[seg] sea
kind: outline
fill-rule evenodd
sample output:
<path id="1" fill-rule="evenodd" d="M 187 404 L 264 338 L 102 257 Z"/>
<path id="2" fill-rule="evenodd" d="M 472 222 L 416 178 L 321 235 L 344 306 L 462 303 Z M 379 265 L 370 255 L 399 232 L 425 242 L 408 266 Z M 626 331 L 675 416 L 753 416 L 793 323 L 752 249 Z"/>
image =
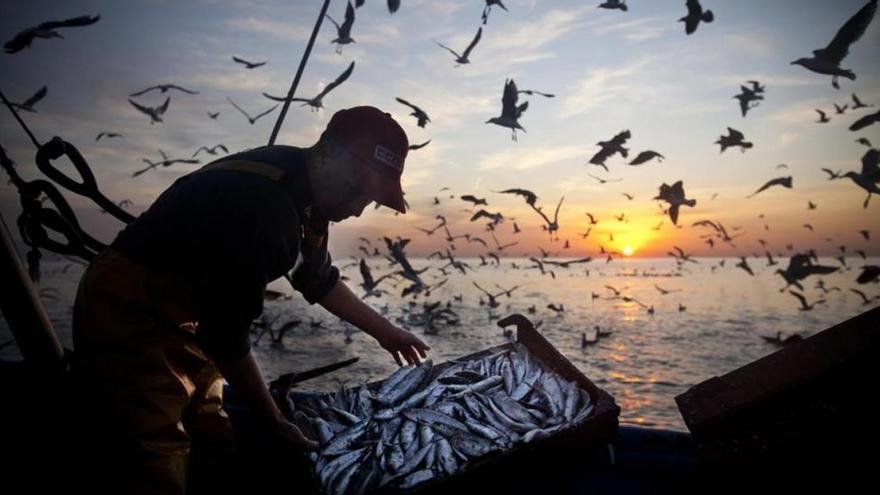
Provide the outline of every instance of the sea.
<path id="1" fill-rule="evenodd" d="M 464 274 L 450 266 L 441 271 L 444 260 L 411 258 L 414 268 L 434 267 L 423 274 L 426 284 L 440 286 L 414 297 L 399 297 L 406 284 L 387 279 L 379 285 L 390 293 L 365 299 L 367 303 L 399 326 L 413 332 L 430 346 L 429 357 L 436 364 L 508 342 L 510 338 L 497 324 L 498 319 L 520 312 L 538 326 L 539 331 L 596 385 L 613 396 L 621 409 L 620 423 L 687 432 L 674 398 L 697 384 L 774 353 L 782 347 L 762 337 L 810 336 L 880 305 L 880 283 L 856 284 L 861 265 L 880 265 L 880 259 L 848 257 L 844 266 L 836 259 L 820 257 L 819 263 L 841 267 L 836 273 L 806 278 L 803 293 L 812 310 L 803 310 L 799 301 L 787 291 L 779 291 L 786 284 L 774 270 L 787 265 L 787 258 L 778 259 L 780 265 L 770 266 L 765 258 L 748 258 L 754 276 L 736 266 L 739 258 L 698 258 L 680 265 L 672 258 L 625 258 L 606 263 L 605 259 L 564 267 L 546 265 L 544 275 L 526 258 L 505 258 L 482 266 L 479 259 L 460 259 L 468 265 Z M 292 320 L 301 321 L 275 340 L 255 326 L 252 333 L 252 348 L 267 380 L 354 357 L 360 361 L 341 370 L 298 384 L 301 390 L 326 391 L 382 379 L 397 368 L 395 361 L 368 335 L 305 300 L 283 281 L 274 281 L 269 288 L 288 296 L 265 300 L 263 319 L 275 329 Z M 42 264 L 41 298 L 57 335 L 63 346 L 72 348 L 71 319 L 76 287 L 85 266 L 48 255 Z M 22 359 L 5 320 L 0 318 L 0 360 Z M 450 309 L 450 322 L 423 326 L 425 305 L 437 303 Z M 356 262 L 346 260 L 336 263 L 349 286 L 360 295 L 361 276 Z M 385 257 L 366 258 L 375 278 L 393 269 Z M 496 308 L 476 285 L 496 296 Z M 597 329 L 611 334 L 596 341 Z M 850 289 L 860 290 L 868 297 L 866 301 Z"/>

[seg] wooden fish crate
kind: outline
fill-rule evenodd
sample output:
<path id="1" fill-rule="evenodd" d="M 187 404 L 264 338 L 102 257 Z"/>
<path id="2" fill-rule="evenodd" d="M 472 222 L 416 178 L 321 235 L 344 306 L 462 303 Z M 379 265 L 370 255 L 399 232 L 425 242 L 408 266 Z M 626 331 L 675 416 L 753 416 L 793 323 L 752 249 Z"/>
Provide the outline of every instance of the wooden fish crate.
<path id="1" fill-rule="evenodd" d="M 520 318 L 517 325 L 517 342 L 522 343 L 541 364 L 588 392 L 595 406 L 589 417 L 579 424 L 542 439 L 536 439 L 529 443 L 520 443 L 507 450 L 494 452 L 470 463 L 463 469 L 453 474 L 433 479 L 419 485 L 404 493 L 432 494 L 451 493 L 455 490 L 463 490 L 468 493 L 481 488 L 493 488 L 499 477 L 509 480 L 517 475 L 525 476 L 555 459 L 571 458 L 598 444 L 610 442 L 616 434 L 620 409 L 611 395 L 599 388 L 540 334 L 526 318 L 516 315 L 504 320 Z M 291 485 L 299 489 L 309 488 L 304 493 L 323 494 L 322 490 L 310 464 L 303 459 L 303 463 L 294 467 L 291 474 Z M 448 367 L 456 363 L 475 360 L 506 350 L 513 350 L 513 344 L 505 344 L 486 349 L 449 362 L 435 364 L 432 373 L 432 379 Z M 381 489 L 372 493 L 402 493 L 397 489 Z M 367 384 L 374 390 L 378 389 L 382 381 Z"/>

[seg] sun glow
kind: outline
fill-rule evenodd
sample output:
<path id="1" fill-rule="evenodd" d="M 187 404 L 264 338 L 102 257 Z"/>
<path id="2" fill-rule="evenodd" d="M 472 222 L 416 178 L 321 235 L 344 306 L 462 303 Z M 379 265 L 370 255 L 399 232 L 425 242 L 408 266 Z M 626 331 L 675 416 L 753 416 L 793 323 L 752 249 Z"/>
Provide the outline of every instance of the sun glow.
<path id="1" fill-rule="evenodd" d="M 634 250 L 631 246 L 627 245 L 623 248 L 623 251 L 622 251 L 625 256 L 631 256 L 634 252 Z"/>

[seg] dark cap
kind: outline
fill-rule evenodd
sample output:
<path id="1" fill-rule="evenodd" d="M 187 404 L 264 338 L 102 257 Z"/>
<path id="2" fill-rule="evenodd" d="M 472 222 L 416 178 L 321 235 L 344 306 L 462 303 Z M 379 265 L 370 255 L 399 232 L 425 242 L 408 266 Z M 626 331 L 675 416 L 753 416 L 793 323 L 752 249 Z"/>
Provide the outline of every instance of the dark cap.
<path id="1" fill-rule="evenodd" d="M 320 140 L 330 140 L 343 147 L 357 159 L 356 168 L 357 178 L 360 182 L 364 191 L 376 202 L 405 214 L 405 206 L 400 181 L 409 144 L 406 134 L 397 122 L 389 114 L 371 106 L 359 106 L 337 111 L 332 117 Z"/>

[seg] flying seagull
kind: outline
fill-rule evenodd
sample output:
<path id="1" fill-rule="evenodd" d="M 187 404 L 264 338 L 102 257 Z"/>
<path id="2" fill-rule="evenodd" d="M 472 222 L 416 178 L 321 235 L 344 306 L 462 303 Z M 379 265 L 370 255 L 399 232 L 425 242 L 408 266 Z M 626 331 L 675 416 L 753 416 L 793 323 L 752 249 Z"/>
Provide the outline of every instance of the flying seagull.
<path id="1" fill-rule="evenodd" d="M 745 197 L 749 198 L 753 197 L 759 193 L 773 186 L 782 186 L 791 189 L 792 187 L 792 182 L 793 178 L 790 176 L 785 177 L 781 177 L 770 180 L 750 195 Z"/>
<path id="2" fill-rule="evenodd" d="M 794 286 L 801 290 L 805 290 L 800 283 L 800 281 L 811 275 L 826 275 L 837 271 L 838 267 L 832 267 L 813 264 L 810 254 L 794 254 L 789 260 L 789 264 L 785 270 L 777 269 L 775 273 L 779 274 L 786 282 L 786 286 L 779 290 L 782 292 L 790 286 Z"/>
<path id="3" fill-rule="evenodd" d="M 703 10 L 699 0 L 687 0 L 686 5 L 688 12 L 686 16 L 679 19 L 679 22 L 684 22 L 686 34 L 689 35 L 695 32 L 701 21 L 703 22 L 710 23 L 714 20 L 714 13 L 710 10 Z"/>
<path id="4" fill-rule="evenodd" d="M 531 191 L 523 189 L 517 188 L 514 188 L 501 191 L 497 191 L 497 193 L 504 194 L 509 194 L 520 195 L 525 199 L 526 203 L 530 205 L 534 205 L 537 199 L 537 195 Z"/>
<path id="5" fill-rule="evenodd" d="M 422 128 L 424 128 L 427 122 L 430 122 L 430 119 L 426 112 L 416 106 L 401 98 L 397 97 L 395 99 L 399 102 L 411 108 L 413 112 L 409 114 L 417 119 L 417 125 Z"/>
<path id="6" fill-rule="evenodd" d="M 487 201 L 483 198 L 476 198 L 475 196 L 471 195 L 463 195 L 459 197 L 461 198 L 459 199 L 470 202 L 474 204 L 474 206 L 481 205 L 488 205 Z"/>
<path id="7" fill-rule="evenodd" d="M 34 103 L 35 104 L 46 96 L 47 92 L 47 87 L 45 85 L 41 88 L 34 94 L 22 103 L 11 103 L 11 106 L 19 109 L 19 110 L 36 113 L 36 111 L 33 107 Z"/>
<path id="8" fill-rule="evenodd" d="M 871 0 L 866 4 L 842 26 L 833 39 L 824 49 L 813 50 L 813 57 L 802 57 L 790 63 L 794 65 L 800 65 L 813 72 L 832 76 L 832 86 L 839 90 L 838 77 L 843 77 L 853 80 L 857 79 L 855 73 L 851 70 L 839 68 L 843 60 L 848 55 L 850 46 L 862 36 L 871 22 L 877 8 L 877 0 Z"/>
<path id="9" fill-rule="evenodd" d="M 854 110 L 862 108 L 869 108 L 875 106 L 873 105 L 869 105 L 864 103 L 858 98 L 856 94 L 853 93 L 852 96 L 853 104 L 854 102 L 852 109 Z"/>
<path id="10" fill-rule="evenodd" d="M 387 7 L 390 14 L 396 13 L 399 9 L 401 5 L 401 0 L 387 0 Z M 361 6 L 365 0 L 357 0 Z"/>
<path id="11" fill-rule="evenodd" d="M 192 156 L 193 158 L 197 156 L 199 152 L 204 151 L 208 154 L 213 156 L 217 155 L 217 149 L 222 149 L 223 152 L 228 154 L 229 152 L 225 145 L 221 144 L 218 144 L 209 148 L 205 146 L 201 146 Z"/>
<path id="12" fill-rule="evenodd" d="M 546 228 L 546 229 L 550 235 L 559 230 L 558 218 L 558 214 L 562 203 L 564 199 L 564 195 L 560 200 L 555 210 L 554 216 L 552 221 L 543 213 L 542 209 L 534 205 L 530 205 L 543 219 L 547 225 L 542 227 Z"/>
<path id="13" fill-rule="evenodd" d="M 227 101 L 231 104 L 241 113 L 246 117 L 251 125 L 252 125 L 260 118 L 272 112 L 278 106 L 277 104 L 265 111 L 253 117 L 252 117 L 234 102 L 231 98 L 227 97 Z"/>
<path id="14" fill-rule="evenodd" d="M 819 120 L 815 122 L 818 123 L 826 123 L 830 122 L 830 120 L 827 116 L 825 112 L 819 109 L 815 109 L 816 112 L 819 113 Z"/>
<path id="15" fill-rule="evenodd" d="M 744 86 L 741 86 L 741 93 L 733 96 L 734 99 L 738 99 L 741 111 L 743 117 L 746 117 L 748 110 L 757 106 L 758 105 L 757 101 L 763 100 L 763 95 L 758 94 L 757 92 Z M 752 102 L 756 102 L 753 105 Z"/>
<path id="16" fill-rule="evenodd" d="M 409 151 L 410 150 L 417 150 L 422 148 L 427 145 L 431 142 L 431 138 L 429 140 L 419 144 L 413 144 L 408 146 Z"/>
<path id="17" fill-rule="evenodd" d="M 852 124 L 849 128 L 852 131 L 858 131 L 875 123 L 880 122 L 880 111 L 871 114 L 865 115 Z"/>
<path id="18" fill-rule="evenodd" d="M 328 93 L 348 79 L 352 73 L 355 65 L 355 61 L 352 61 L 348 68 L 333 81 L 325 86 L 319 94 L 312 98 L 291 98 L 290 101 L 294 101 L 303 102 L 303 106 L 309 105 L 314 112 L 323 107 L 323 103 L 322 100 Z M 263 92 L 263 96 L 274 101 L 284 102 L 287 98 L 273 96 Z"/>
<path id="19" fill-rule="evenodd" d="M 652 159 L 656 158 L 658 162 L 662 162 L 665 157 L 661 154 L 654 151 L 648 150 L 640 153 L 628 164 L 634 166 L 640 165 L 649 161 Z"/>
<path id="20" fill-rule="evenodd" d="M 4 44 L 4 48 L 6 52 L 11 54 L 22 50 L 30 46 L 34 38 L 41 38 L 45 39 L 56 38 L 64 38 L 54 29 L 65 27 L 78 27 L 87 26 L 95 23 L 100 19 L 100 15 L 95 16 L 81 16 L 61 21 L 51 21 L 42 23 L 37 26 L 26 29 L 20 32 Z"/>
<path id="21" fill-rule="evenodd" d="M 501 0 L 485 0 L 486 5 L 483 10 L 482 17 L 482 22 L 484 26 L 487 23 L 488 17 L 493 6 L 497 5 L 497 6 L 506 11 L 508 10 L 503 4 Z"/>
<path id="22" fill-rule="evenodd" d="M 235 56 L 231 58 L 236 62 L 244 65 L 246 69 L 253 69 L 261 66 L 266 64 L 266 61 L 256 63 L 250 62 Z"/>
<path id="23" fill-rule="evenodd" d="M 153 162 L 150 160 L 145 158 L 141 160 L 149 165 L 147 167 L 133 173 L 132 177 L 136 177 L 148 171 L 158 167 L 167 167 L 176 163 L 193 164 L 199 164 L 200 160 L 190 159 L 172 159 L 168 158 L 167 154 L 161 150 L 159 152 L 162 156 L 162 160 L 157 162 Z"/>
<path id="24" fill-rule="evenodd" d="M 216 112 L 212 113 L 211 112 L 207 112 L 208 115 L 211 119 L 216 120 L 220 114 L 220 112 Z"/>
<path id="25" fill-rule="evenodd" d="M 660 186 L 658 196 L 652 199 L 666 201 L 669 205 L 669 217 L 676 226 L 680 206 L 685 205 L 693 208 L 696 204 L 696 200 L 690 199 L 686 199 L 682 181 L 677 181 L 671 186 L 664 183 Z"/>
<path id="26" fill-rule="evenodd" d="M 435 41 L 436 44 L 441 47 L 453 54 L 456 58 L 456 68 L 460 65 L 471 63 L 468 58 L 471 51 L 479 41 L 481 37 L 482 33 L 482 28 L 478 28 L 478 32 L 462 54 L 459 54 L 453 50 L 446 46 Z"/>
<path id="27" fill-rule="evenodd" d="M 728 126 L 728 136 L 722 136 L 714 143 L 720 145 L 722 154 L 728 147 L 738 146 L 741 147 L 741 151 L 745 153 L 745 150 L 753 147 L 753 143 L 744 141 L 744 135 L 739 131 Z"/>
<path id="28" fill-rule="evenodd" d="M 628 149 L 623 146 L 631 136 L 630 130 L 625 130 L 615 135 L 612 139 L 605 141 L 601 141 L 596 144 L 602 148 L 589 160 L 589 163 L 603 167 L 607 172 L 608 169 L 604 162 L 616 153 L 618 153 L 624 158 L 628 158 Z"/>
<path id="29" fill-rule="evenodd" d="M 114 138 L 119 137 L 124 139 L 123 135 L 119 133 L 109 132 L 101 132 L 96 136 L 95 140 L 96 142 L 105 137 L 108 138 Z"/>
<path id="30" fill-rule="evenodd" d="M 328 13 L 324 15 L 333 23 L 337 30 L 337 37 L 330 42 L 337 44 L 336 53 L 341 53 L 343 45 L 356 42 L 351 36 L 351 31 L 355 18 L 355 9 L 349 1 L 345 12 L 345 16 L 342 25 L 338 24 Z"/>
<path id="31" fill-rule="evenodd" d="M 611 10 L 617 9 L 625 12 L 628 11 L 628 7 L 625 2 L 625 0 L 605 0 L 603 3 L 598 5 L 597 7 Z"/>
<path id="32" fill-rule="evenodd" d="M 878 166 L 878 160 L 880 160 L 880 150 L 871 148 L 862 156 L 862 168 L 860 172 L 850 171 L 844 174 L 843 177 L 849 177 L 854 183 L 868 192 L 868 195 L 863 204 L 863 208 L 867 208 L 869 202 L 872 194 L 876 194 L 880 195 L 880 187 L 877 186 L 880 181 L 880 166 Z"/>
<path id="33" fill-rule="evenodd" d="M 528 107 L 527 101 L 517 105 L 518 95 L 517 88 L 513 79 L 505 80 L 502 102 L 502 111 L 501 116 L 492 118 L 486 121 L 485 124 L 492 123 L 501 126 L 510 128 L 512 131 L 512 140 L 516 142 L 516 130 L 519 129 L 525 132 L 525 129 L 519 124 L 518 119 Z"/>
<path id="34" fill-rule="evenodd" d="M 127 100 L 138 110 L 151 118 L 151 124 L 158 122 L 163 122 L 162 115 L 167 111 L 170 100 L 170 95 L 163 104 L 157 107 L 147 107 L 139 104 L 130 99 Z"/>
<path id="35" fill-rule="evenodd" d="M 130 97 L 134 97 L 142 95 L 157 88 L 162 93 L 166 93 L 168 90 L 173 89 L 186 93 L 195 95 L 200 93 L 172 84 L 162 84 L 149 87 L 143 90 L 129 95 Z"/>
<path id="36" fill-rule="evenodd" d="M 820 304 L 826 301 L 822 299 L 816 301 L 812 304 L 808 304 L 804 296 L 797 292 L 789 290 L 789 293 L 796 298 L 797 298 L 800 303 L 801 307 L 799 308 L 801 311 L 805 311 L 812 310 L 815 305 Z"/>

